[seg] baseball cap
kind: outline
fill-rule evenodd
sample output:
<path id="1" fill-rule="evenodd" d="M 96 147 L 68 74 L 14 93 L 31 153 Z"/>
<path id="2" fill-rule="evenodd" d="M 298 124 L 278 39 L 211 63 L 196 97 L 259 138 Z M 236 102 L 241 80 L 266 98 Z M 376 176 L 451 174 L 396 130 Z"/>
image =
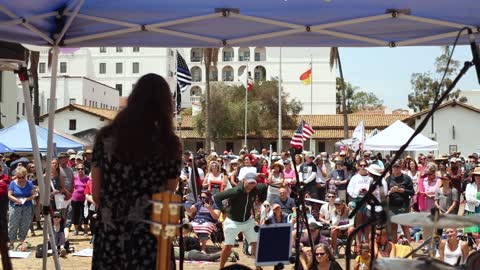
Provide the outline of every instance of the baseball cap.
<path id="1" fill-rule="evenodd" d="M 343 204 L 344 202 L 344 200 L 338 197 L 335 199 L 334 205 L 335 204 Z"/>
<path id="2" fill-rule="evenodd" d="M 272 205 L 272 210 L 275 210 L 276 208 L 280 208 L 282 207 L 278 204 L 276 203 Z"/>
<path id="3" fill-rule="evenodd" d="M 60 152 L 62 153 L 59 153 L 58 158 L 67 158 L 70 156 L 66 153 L 64 152 Z"/>
<path id="4" fill-rule="evenodd" d="M 256 174 L 252 172 L 250 172 L 246 174 L 245 177 L 245 181 L 248 183 L 254 183 L 258 182 L 256 180 Z"/>

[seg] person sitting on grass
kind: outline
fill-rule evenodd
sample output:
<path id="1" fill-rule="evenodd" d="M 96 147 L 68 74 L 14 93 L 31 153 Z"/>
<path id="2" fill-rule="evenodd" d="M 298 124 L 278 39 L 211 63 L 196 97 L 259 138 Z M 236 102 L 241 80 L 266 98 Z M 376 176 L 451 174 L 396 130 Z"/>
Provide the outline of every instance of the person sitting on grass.
<path id="1" fill-rule="evenodd" d="M 368 243 L 362 243 L 360 246 L 360 253 L 355 259 L 354 270 L 370 270 L 370 263 L 371 259 L 370 248 Z"/>
<path id="2" fill-rule="evenodd" d="M 191 223 L 186 223 L 182 225 L 183 239 L 183 243 L 185 250 L 184 259 L 192 261 L 217 261 L 221 256 L 221 252 L 217 252 L 212 254 L 207 254 L 201 251 L 200 239 L 198 237 L 194 232 L 193 227 Z M 235 262 L 239 259 L 238 253 L 233 251 L 230 255 L 229 260 Z M 179 247 L 174 247 L 175 258 L 178 260 L 180 256 Z"/>
<path id="3" fill-rule="evenodd" d="M 60 212 L 55 212 L 52 217 L 52 224 L 54 233 L 54 237 L 57 249 L 61 257 L 66 257 L 67 253 L 67 249 L 68 251 L 70 245 L 69 240 L 67 240 L 66 241 L 64 232 L 65 222 Z M 49 249 L 51 249 L 50 242 L 49 243 Z"/>

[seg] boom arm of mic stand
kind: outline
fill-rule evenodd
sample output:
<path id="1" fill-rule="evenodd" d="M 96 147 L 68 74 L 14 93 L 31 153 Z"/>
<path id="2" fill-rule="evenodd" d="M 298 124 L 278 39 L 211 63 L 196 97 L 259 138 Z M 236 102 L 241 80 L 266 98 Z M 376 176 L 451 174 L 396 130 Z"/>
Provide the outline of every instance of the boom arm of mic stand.
<path id="1" fill-rule="evenodd" d="M 382 177 L 383 179 L 389 170 L 390 171 L 394 163 L 398 160 L 414 137 L 420 133 L 423 129 L 434 112 L 443 101 L 454 88 L 458 82 L 473 64 L 473 61 L 467 61 L 462 68 L 457 76 L 448 88 L 436 102 L 431 109 L 427 114 L 417 129 L 402 147 L 401 147 L 382 174 L 380 178 L 376 180 L 370 187 L 367 193 L 371 195 L 377 186 L 380 186 Z M 365 196 L 356 206 L 352 211 L 348 218 L 352 218 L 365 203 L 366 203 Z"/>

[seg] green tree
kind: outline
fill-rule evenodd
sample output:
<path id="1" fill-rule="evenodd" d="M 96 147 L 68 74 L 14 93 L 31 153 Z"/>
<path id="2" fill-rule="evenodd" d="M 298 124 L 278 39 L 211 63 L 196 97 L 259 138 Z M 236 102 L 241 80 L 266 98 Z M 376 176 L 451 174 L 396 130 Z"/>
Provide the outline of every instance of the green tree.
<path id="1" fill-rule="evenodd" d="M 244 133 L 245 89 L 243 86 L 229 86 L 220 82 L 218 83 L 211 83 L 210 101 L 210 105 L 214 113 L 211 116 L 211 123 L 212 139 L 215 141 L 223 138 L 242 137 Z M 265 131 L 275 131 L 278 124 L 278 81 L 263 81 L 255 83 L 252 91 L 248 92 L 248 132 L 260 135 Z M 302 106 L 300 102 L 294 99 L 288 101 L 288 94 L 283 92 L 282 97 L 282 126 L 287 129 L 294 129 L 297 124 L 295 118 L 301 110 Z M 206 130 L 205 124 L 206 108 L 205 104 L 206 98 L 204 94 L 201 99 L 202 111 L 195 118 L 195 129 L 203 135 Z"/>
<path id="2" fill-rule="evenodd" d="M 428 71 L 423 73 L 413 73 L 411 76 L 411 82 L 412 92 L 408 96 L 408 106 L 416 112 L 428 109 L 430 101 L 436 101 L 447 89 L 453 82 L 452 78 L 451 78 L 458 69 L 460 62 L 454 59 L 451 60 L 448 70 L 446 70 L 450 52 L 449 46 L 441 47 L 441 55 L 437 57 L 434 64 L 435 66 L 435 74 Z M 460 95 L 461 91 L 458 89 L 451 92 L 445 100 L 456 99 L 462 102 L 467 102 L 467 98 Z M 446 71 L 445 78 L 442 85 L 440 85 L 441 79 L 445 71 Z"/>
<path id="3" fill-rule="evenodd" d="M 345 82 L 345 92 L 346 108 L 346 112 L 348 113 L 352 113 L 352 110 L 351 105 L 353 102 L 353 96 L 355 91 L 359 89 L 359 88 L 346 81 Z M 336 89 L 341 91 L 336 92 L 336 108 L 337 113 L 341 113 L 342 111 L 342 93 L 341 88 L 342 82 L 341 78 L 337 77 L 336 80 Z"/>
<path id="4" fill-rule="evenodd" d="M 360 92 L 355 92 L 352 97 L 352 102 L 350 105 L 352 112 L 375 109 L 383 107 L 383 100 L 379 99 L 375 94 L 371 92 L 367 92 L 359 91 Z"/>

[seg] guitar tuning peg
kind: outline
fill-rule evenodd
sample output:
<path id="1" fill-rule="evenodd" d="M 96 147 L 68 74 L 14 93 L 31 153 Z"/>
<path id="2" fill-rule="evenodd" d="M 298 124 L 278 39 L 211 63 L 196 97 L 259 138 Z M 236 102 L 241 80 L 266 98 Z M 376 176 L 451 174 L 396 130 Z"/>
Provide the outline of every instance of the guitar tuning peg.
<path id="1" fill-rule="evenodd" d="M 163 203 L 159 202 L 154 202 L 153 207 L 153 212 L 156 214 L 160 214 L 162 211 L 163 207 Z"/>
<path id="2" fill-rule="evenodd" d="M 165 235 L 163 236 L 168 237 L 172 237 L 176 236 L 177 226 L 175 225 L 166 225 L 165 228 Z"/>
<path id="3" fill-rule="evenodd" d="M 163 225 L 157 224 L 153 224 L 152 227 L 152 234 L 156 236 L 159 236 L 161 234 L 162 226 Z"/>

